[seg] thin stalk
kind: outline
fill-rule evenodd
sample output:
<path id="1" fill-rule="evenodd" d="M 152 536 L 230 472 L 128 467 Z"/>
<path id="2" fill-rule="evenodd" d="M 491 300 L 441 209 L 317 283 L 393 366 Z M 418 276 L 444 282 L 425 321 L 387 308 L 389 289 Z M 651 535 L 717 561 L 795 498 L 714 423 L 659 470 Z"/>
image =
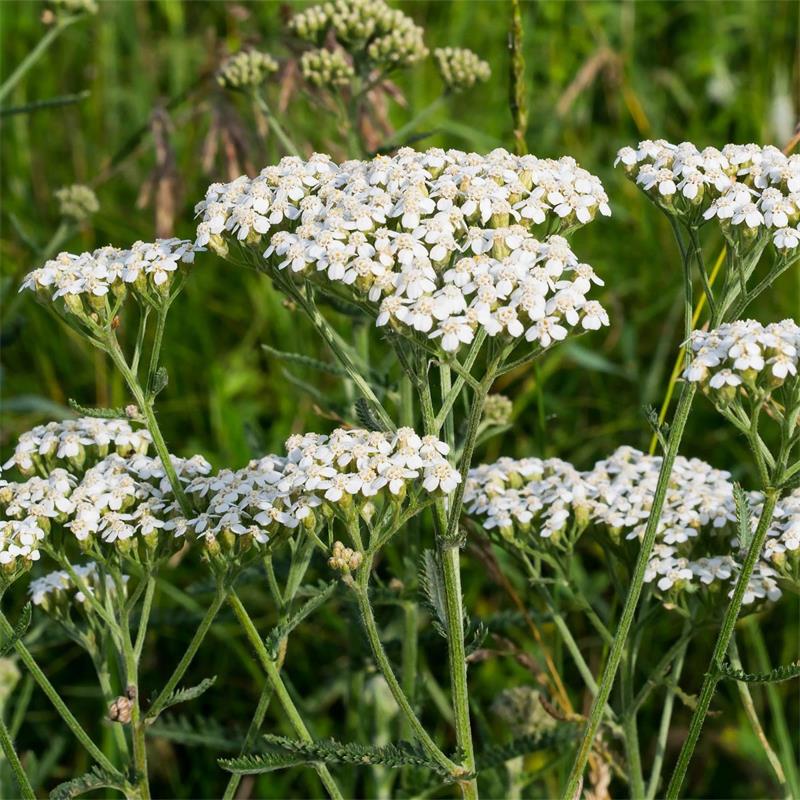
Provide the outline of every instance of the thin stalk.
<path id="1" fill-rule="evenodd" d="M 26 800 L 36 800 L 35 794 L 14 747 L 14 745 L 5 723 L 0 714 L 0 746 L 12 770 L 20 792 L 20 797 Z"/>
<path id="2" fill-rule="evenodd" d="M 677 454 L 696 391 L 696 383 L 683 383 L 657 482 L 651 512 L 644 534 L 640 550 L 631 579 L 630 587 L 613 643 L 609 651 L 608 657 L 580 744 L 562 796 L 566 800 L 573 800 L 579 793 L 585 767 L 592 750 L 594 740 L 613 686 L 644 583 L 644 576 L 655 541 L 659 522 L 673 465 Z"/>
<path id="3" fill-rule="evenodd" d="M 184 654 L 164 687 L 147 711 L 145 721 L 149 724 L 153 723 L 163 709 L 165 703 L 180 681 L 191 663 L 205 638 L 218 612 L 225 600 L 225 593 L 219 589 L 215 595 L 214 599 L 202 619 Z"/>
<path id="4" fill-rule="evenodd" d="M 800 776 L 798 772 L 797 752 L 787 723 L 784 705 L 777 687 L 774 683 L 765 683 L 764 687 L 771 713 L 774 732 L 777 739 L 781 762 L 789 789 L 790 796 L 794 798 L 800 797 Z M 747 620 L 744 630 L 759 671 L 769 672 L 772 668 L 764 639 L 761 630 L 758 618 L 754 616 Z"/>
<path id="5" fill-rule="evenodd" d="M 28 649 L 19 639 L 14 646 L 20 658 L 37 683 L 44 692 L 71 731 L 93 759 L 104 769 L 118 776 L 120 773 L 89 736 L 63 701 L 58 693 L 49 681 Z M 13 635 L 13 630 L 4 613 L 0 610 L 0 631 L 4 636 L 9 637 Z"/>
<path id="6" fill-rule="evenodd" d="M 194 516 L 192 506 L 179 480 L 171 459 L 167 446 L 160 429 L 152 404 L 142 388 L 137 378 L 128 365 L 113 331 L 108 331 L 104 342 L 105 348 L 113 362 L 124 378 L 145 420 L 146 425 L 153 441 L 154 447 L 161 461 L 167 478 L 184 515 L 188 517 Z"/>
<path id="7" fill-rule="evenodd" d="M 253 101 L 257 107 L 265 116 L 270 126 L 278 138 L 285 151 L 290 155 L 301 157 L 301 154 L 298 148 L 282 127 L 266 101 L 258 89 L 254 89 L 250 94 Z"/>
<path id="8" fill-rule="evenodd" d="M 169 302 L 163 307 L 159 307 L 157 311 L 156 324 L 149 362 L 147 376 L 144 387 L 148 397 L 152 395 L 154 377 L 157 370 L 159 361 L 165 327 L 166 319 L 169 308 Z M 136 369 L 131 370 L 136 375 Z"/>
<path id="9" fill-rule="evenodd" d="M 785 794 L 787 787 L 786 777 L 780 761 L 772 747 L 762 726 L 751 694 L 747 683 L 742 681 L 736 681 L 737 688 L 743 708 L 753 731 L 760 744 L 780 786 Z M 731 640 L 729 647 L 729 655 L 731 666 L 742 671 L 742 663 L 739 655 L 735 635 Z"/>
<path id="10" fill-rule="evenodd" d="M 138 625 L 136 641 L 134 647 L 134 651 L 137 662 L 140 660 L 145 640 L 156 584 L 156 579 L 154 575 L 148 574 L 146 581 L 145 593 Z"/>
<path id="11" fill-rule="evenodd" d="M 402 144 L 404 137 L 414 131 L 415 128 L 435 112 L 447 99 L 447 95 L 445 92 L 422 110 L 393 134 L 388 141 L 384 143 L 380 150 L 385 151 L 391 150 Z"/>
<path id="12" fill-rule="evenodd" d="M 666 752 L 667 742 L 676 696 L 676 690 L 669 688 L 664 702 L 655 749 L 645 796 L 645 800 L 655 800 L 659 785 Z M 672 673 L 673 682 L 676 687 L 679 683 L 691 632 L 691 622 L 687 619 L 682 635 L 683 639 L 674 662 Z"/>
<path id="13" fill-rule="evenodd" d="M 358 572 L 357 579 L 351 582 L 351 587 L 354 591 L 361 617 L 374 658 L 394 698 L 415 736 L 434 760 L 441 765 L 443 769 L 454 776 L 463 775 L 463 770 L 443 753 L 433 740 L 415 713 L 396 676 L 383 647 L 368 595 L 368 584 L 370 571 L 372 567 L 372 557 L 366 556 Z"/>
<path id="14" fill-rule="evenodd" d="M 59 35 L 68 27 L 79 19 L 80 15 L 62 17 L 47 31 L 37 44 L 26 56 L 13 72 L 3 83 L 0 87 L 0 104 L 4 101 L 30 69 L 42 56 Z"/>
<path id="15" fill-rule="evenodd" d="M 771 487 L 766 490 L 764 503 L 757 528 L 749 547 L 734 589 L 732 598 L 726 610 L 709 665 L 690 723 L 689 731 L 683 745 L 666 793 L 667 800 L 677 800 L 690 762 L 710 706 L 719 679 L 718 670 L 726 654 L 751 576 L 764 544 L 778 498 L 778 491 Z"/>
<path id="16" fill-rule="evenodd" d="M 621 674 L 621 690 L 623 703 L 622 718 L 622 724 L 627 765 L 627 772 L 631 799 L 639 800 L 645 796 L 645 787 L 642 769 L 636 709 L 633 703 L 633 688 L 635 669 L 635 660 L 632 646 L 638 637 L 634 636 L 626 648 L 626 652 Z"/>
<path id="17" fill-rule="evenodd" d="M 251 645 L 254 649 L 272 687 L 295 733 L 302 740 L 310 744 L 314 741 L 290 695 L 282 679 L 277 665 L 270 656 L 253 622 L 235 590 L 231 589 L 227 596 L 228 602 L 241 625 Z M 314 767 L 329 795 L 337 800 L 343 800 L 342 794 L 328 768 L 324 764 L 316 763 Z"/>
<path id="18" fill-rule="evenodd" d="M 99 684 L 106 703 L 109 704 L 115 699 L 115 693 L 112 687 L 110 675 L 106 659 L 102 653 L 95 647 L 94 651 L 90 649 L 88 650 L 94 664 Z M 112 732 L 119 751 L 127 761 L 129 757 L 128 745 L 123 726 L 117 723 L 112 723 Z"/>
<path id="19" fill-rule="evenodd" d="M 130 726 L 133 748 L 133 763 L 134 773 L 132 781 L 136 788 L 140 800 L 150 800 L 150 794 L 145 733 L 146 720 L 142 718 L 138 669 L 138 661 L 135 654 L 131 636 L 129 612 L 125 605 L 120 574 L 112 574 L 116 584 L 116 593 L 120 626 L 122 634 L 122 653 L 124 665 L 126 685 L 126 693 L 131 702 L 131 711 Z"/>

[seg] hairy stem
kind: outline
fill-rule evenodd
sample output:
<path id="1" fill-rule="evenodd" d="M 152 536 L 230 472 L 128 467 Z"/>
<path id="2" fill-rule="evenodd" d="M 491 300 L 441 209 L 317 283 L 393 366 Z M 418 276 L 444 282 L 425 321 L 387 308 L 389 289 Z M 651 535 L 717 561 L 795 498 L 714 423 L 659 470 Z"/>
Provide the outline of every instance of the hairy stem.
<path id="1" fill-rule="evenodd" d="M 312 743 L 313 739 L 305 724 L 284 683 L 277 665 L 270 656 L 253 622 L 235 590 L 231 589 L 227 597 L 228 602 L 241 625 L 251 645 L 254 649 L 272 687 L 296 735 L 303 741 Z M 317 763 L 314 767 L 329 795 L 337 800 L 343 800 L 342 794 L 328 768 L 323 764 Z"/>
<path id="2" fill-rule="evenodd" d="M 749 547 L 734 589 L 732 598 L 726 610 L 709 665 L 690 723 L 689 731 L 683 745 L 666 793 L 667 800 L 676 800 L 678 797 L 719 680 L 718 669 L 725 657 L 753 570 L 763 547 L 778 497 L 778 490 L 769 487 L 765 493 L 764 503 L 757 528 Z"/>
<path id="3" fill-rule="evenodd" d="M 35 794 L 14 747 L 14 745 L 5 723 L 0 714 L 0 746 L 12 770 L 20 792 L 20 797 L 26 800 L 35 800 Z"/>
<path id="4" fill-rule="evenodd" d="M 613 686 L 642 590 L 645 573 L 655 541 L 659 522 L 673 465 L 677 454 L 696 391 L 696 385 L 692 383 L 683 383 L 657 482 L 651 511 L 643 537 L 640 550 L 631 579 L 631 583 L 618 626 L 580 744 L 562 796 L 567 800 L 573 800 L 579 793 L 585 767 L 592 750 L 594 740 Z"/>
<path id="5" fill-rule="evenodd" d="M 21 641 L 17 641 L 14 647 L 20 658 L 37 683 L 46 695 L 66 724 L 89 754 L 102 768 L 118 776 L 119 772 L 92 740 L 63 701 L 58 693 L 49 681 L 28 649 Z M 13 635 L 13 630 L 4 613 L 0 611 L 0 631 L 4 636 L 9 637 Z"/>

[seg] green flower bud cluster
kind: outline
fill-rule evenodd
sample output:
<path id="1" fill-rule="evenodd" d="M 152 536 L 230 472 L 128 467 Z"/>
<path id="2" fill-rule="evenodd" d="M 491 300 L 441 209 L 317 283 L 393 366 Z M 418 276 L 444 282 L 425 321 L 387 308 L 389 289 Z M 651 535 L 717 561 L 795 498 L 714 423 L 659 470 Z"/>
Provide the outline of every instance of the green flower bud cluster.
<path id="1" fill-rule="evenodd" d="M 55 571 L 30 581 L 29 592 L 32 603 L 51 616 L 62 621 L 70 620 L 73 612 L 85 613 L 87 605 L 87 598 L 81 587 L 86 589 L 101 602 L 115 595 L 117 587 L 112 577 L 103 573 L 96 562 L 89 562 L 84 565 L 74 565 L 73 570 L 79 582 L 67 571 Z M 122 575 L 122 588 L 124 593 L 128 580 L 128 576 Z"/>
<path id="2" fill-rule="evenodd" d="M 98 11 L 98 3 L 94 0 L 50 0 L 54 11 L 58 14 L 68 15 L 87 14 L 96 14 Z"/>
<path id="3" fill-rule="evenodd" d="M 217 82 L 224 88 L 234 90 L 241 90 L 259 86 L 272 74 L 278 70 L 278 63 L 273 57 L 266 53 L 253 50 L 248 51 L 241 51 L 229 57 L 222 65 L 216 74 Z"/>
<path id="4" fill-rule="evenodd" d="M 322 48 L 306 51 L 301 58 L 301 70 L 304 79 L 312 85 L 318 88 L 334 88 L 347 85 L 351 82 L 355 74 L 353 67 L 342 49 L 330 50 Z"/>
<path id="5" fill-rule="evenodd" d="M 299 37 L 313 44 L 320 45 L 324 42 L 328 33 L 332 32 L 338 44 L 350 53 L 365 56 L 372 66 L 384 69 L 409 66 L 427 57 L 428 51 L 424 43 L 424 31 L 402 12 L 391 8 L 382 0 L 336 0 L 306 10 L 295 15 L 290 22 L 290 29 Z"/>
<path id="6" fill-rule="evenodd" d="M 494 425 L 504 425 L 509 423 L 512 417 L 513 411 L 513 403 L 509 398 L 501 394 L 488 394 L 484 402 L 484 408 L 483 413 L 485 422 Z"/>
<path id="7" fill-rule="evenodd" d="M 449 91 L 460 92 L 474 87 L 476 83 L 488 81 L 491 75 L 491 69 L 488 63 L 471 50 L 463 48 L 444 47 L 434 50 L 433 54 L 442 79 Z"/>
<path id="8" fill-rule="evenodd" d="M 85 221 L 99 210 L 100 206 L 96 195 L 90 187 L 78 184 L 63 187 L 55 192 L 55 197 L 58 202 L 60 215 L 79 223 Z"/>

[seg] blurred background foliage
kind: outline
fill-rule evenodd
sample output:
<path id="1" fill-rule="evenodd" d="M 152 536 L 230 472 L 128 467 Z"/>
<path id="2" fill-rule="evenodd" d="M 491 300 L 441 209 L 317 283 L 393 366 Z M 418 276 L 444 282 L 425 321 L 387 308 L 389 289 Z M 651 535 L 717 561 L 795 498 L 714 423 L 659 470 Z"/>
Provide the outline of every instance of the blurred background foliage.
<path id="1" fill-rule="evenodd" d="M 611 328 L 554 350 L 536 369 L 509 374 L 496 388 L 514 399 L 514 427 L 486 445 L 479 457 L 557 455 L 585 468 L 623 443 L 646 449 L 651 436 L 642 408 L 661 403 L 681 334 L 679 261 L 668 224 L 612 165 L 617 148 L 644 138 L 689 139 L 701 146 L 750 141 L 786 146 L 800 116 L 799 3 L 791 1 L 650 2 L 523 2 L 529 150 L 539 156 L 571 155 L 603 179 L 615 214 L 578 232 L 573 247 L 607 282 L 601 298 L 612 316 Z M 22 430 L 68 413 L 69 397 L 85 405 L 123 405 L 126 392 L 107 362 L 16 290 L 21 275 L 37 265 L 60 224 L 54 191 L 65 184 L 86 183 L 96 191 L 101 209 L 90 221 L 55 244 L 73 251 L 170 235 L 193 237 L 192 208 L 210 182 L 255 172 L 281 155 L 279 144 L 245 101 L 220 90 L 212 76 L 225 55 L 252 45 L 279 58 L 283 68 L 266 89 L 279 118 L 305 150 L 345 156 L 344 137 L 334 114 L 303 88 L 297 69 L 298 45 L 286 33 L 285 21 L 300 4 L 154 1 L 100 3 L 99 13 L 68 28 L 5 102 L 8 107 L 73 93 L 89 93 L 75 104 L 0 118 L 2 301 L 2 454 Z M 175 453 L 203 452 L 216 466 L 238 466 L 264 451 L 278 451 L 289 432 L 330 427 L 346 405 L 335 379 L 305 372 L 265 353 L 261 344 L 328 359 L 303 318 L 288 309 L 262 276 L 238 271 L 207 253 L 171 313 L 164 355 L 171 382 L 159 399 L 161 425 Z M 426 31 L 427 46 L 469 46 L 492 65 L 491 81 L 452 99 L 423 122 L 416 145 L 480 150 L 513 145 L 508 98 L 509 3 L 484 1 L 398 3 Z M 734 687 L 720 694 L 726 724 L 710 725 L 695 763 L 694 789 L 711 798 L 774 794 L 753 736 L 743 731 Z M 340 705 L 360 673 L 338 673 L 336 667 L 365 655 L 348 636 L 349 654 L 338 649 L 353 619 L 329 615 L 291 653 L 290 674 L 302 697 L 315 685 L 327 687 L 306 703 L 330 711 L 330 720 L 315 733 L 341 735 L 364 722 Z M 207 696 L 222 724 L 247 719 L 260 682 L 245 650 L 224 623 L 216 629 L 220 646 L 202 654 L 194 673 L 238 675 L 233 684 Z M 374 96 L 363 134 L 374 149 L 440 94 L 441 85 L 431 61 Z M 687 430 L 682 451 L 751 481 L 745 446 L 701 399 Z M 223 783 L 207 751 L 175 750 L 160 738 L 162 791 L 184 797 L 218 795 Z M 4 77 L 37 43 L 45 29 L 39 2 L 0 3 Z M 490 660 L 477 669 L 476 701 L 486 709 L 500 687 L 532 680 L 521 657 Z M 799 315 L 800 275 L 795 269 L 751 310 L 764 322 Z M 797 635 L 779 636 L 799 614 L 796 599 L 788 599 L 774 616 L 774 660 L 785 664 L 797 651 Z M 260 797 L 317 793 L 310 776 L 290 772 L 249 787 Z M 508 600 L 475 568 L 465 578 L 469 607 L 500 609 Z M 52 655 L 56 678 L 82 694 L 74 652 L 68 646 Z M 51 736 L 49 711 L 42 702 L 29 714 L 35 730 L 23 734 L 36 751 Z M 796 730 L 798 703 L 797 686 L 781 686 Z M 166 659 L 180 654 L 180 636 L 160 654 Z M 717 257 L 722 241 L 707 240 L 708 259 Z M 213 697 L 229 699 L 220 710 Z"/>

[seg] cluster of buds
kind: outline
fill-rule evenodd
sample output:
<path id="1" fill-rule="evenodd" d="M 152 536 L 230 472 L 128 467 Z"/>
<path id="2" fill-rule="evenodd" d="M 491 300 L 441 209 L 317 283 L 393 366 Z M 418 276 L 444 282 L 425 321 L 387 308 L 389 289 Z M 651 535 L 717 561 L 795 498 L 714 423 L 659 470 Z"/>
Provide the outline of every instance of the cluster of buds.
<path id="1" fill-rule="evenodd" d="M 93 15 L 98 12 L 98 5 L 96 0 L 49 0 L 56 15 L 71 16 L 81 14 L 88 14 Z"/>
<path id="2" fill-rule="evenodd" d="M 488 394 L 484 402 L 483 413 L 483 421 L 489 425 L 498 426 L 502 426 L 507 424 L 511 421 L 513 413 L 513 402 L 507 396 L 500 394 Z"/>
<path id="3" fill-rule="evenodd" d="M 448 91 L 459 92 L 473 88 L 478 83 L 488 81 L 491 76 L 491 69 L 488 63 L 471 50 L 463 48 L 444 47 L 434 50 L 433 55 L 442 79 Z"/>
<path id="4" fill-rule="evenodd" d="M 452 354 L 473 341 L 479 330 L 514 345 L 524 340 L 541 349 L 566 338 L 571 331 L 595 330 L 609 323 L 605 309 L 586 295 L 602 281 L 588 264 L 580 263 L 559 231 L 565 232 L 611 212 L 600 181 L 569 158 L 546 160 L 496 150 L 487 155 L 433 149 L 421 154 L 406 147 L 393 156 L 335 164 L 326 156 L 316 155 L 308 161 L 288 157 L 253 180 L 243 177 L 228 184 L 213 184 L 195 210 L 201 218 L 197 233 L 197 246 L 208 244 L 225 255 L 231 241 L 257 249 L 267 271 L 310 280 L 374 313 L 376 324 L 412 340 L 424 337 L 427 344 Z M 546 224 L 553 233 L 540 240 L 533 234 L 533 227 Z"/>
<path id="5" fill-rule="evenodd" d="M 216 73 L 216 78 L 219 85 L 226 89 L 233 90 L 244 90 L 260 86 L 269 76 L 278 71 L 278 62 L 268 53 L 252 50 L 239 52 L 227 58 Z"/>
<path id="6" fill-rule="evenodd" d="M 24 475 L 48 474 L 58 467 L 64 467 L 73 474 L 79 474 L 107 456 L 112 451 L 124 457 L 147 452 L 152 441 L 149 432 L 145 429 L 134 430 L 126 420 L 83 417 L 38 425 L 19 437 L 12 456 L 3 465 L 3 470 L 15 468 Z"/>
<path id="7" fill-rule="evenodd" d="M 630 178 L 664 210 L 697 225 L 716 218 L 726 238 L 737 247 L 763 241 L 761 234 L 770 234 L 774 245 L 778 251 L 797 250 L 800 233 L 800 155 L 787 156 L 775 147 L 769 146 L 727 144 L 721 150 L 711 147 L 700 150 L 689 142 L 674 145 L 662 140 L 639 142 L 638 148 L 625 147 L 620 150 L 616 163 L 621 163 Z"/>
<path id="8" fill-rule="evenodd" d="M 109 720 L 124 725 L 131 723 L 133 704 L 136 698 L 136 688 L 133 686 L 128 686 L 125 694 L 118 697 L 110 704 L 108 714 Z"/>
<path id="9" fill-rule="evenodd" d="M 178 276 L 183 273 L 192 262 L 197 248 L 190 242 L 177 239 L 160 239 L 153 243 L 137 242 L 128 250 L 108 246 L 78 255 L 63 252 L 40 268 L 28 273 L 21 286 L 21 290 L 33 290 L 42 300 L 62 303 L 67 313 L 90 325 L 109 324 L 130 290 L 138 300 L 150 305 L 159 304 L 169 297 Z"/>
<path id="10" fill-rule="evenodd" d="M 423 30 L 408 16 L 390 7 L 382 0 L 334 0 L 307 9 L 294 15 L 290 22 L 290 28 L 295 35 L 313 44 L 323 45 L 330 32 L 338 44 L 352 55 L 368 61 L 370 68 L 379 68 L 385 71 L 397 67 L 408 67 L 427 57 L 428 51 L 424 43 Z"/>
<path id="11" fill-rule="evenodd" d="M 491 711 L 509 730 L 514 737 L 530 736 L 553 730 L 557 724 L 557 720 L 547 712 L 542 702 L 542 693 L 530 686 L 517 686 L 502 691 L 496 696 L 491 705 Z"/>
<path id="12" fill-rule="evenodd" d="M 79 184 L 59 188 L 54 194 L 59 206 L 59 214 L 80 224 L 99 211 L 99 202 L 94 192 L 90 187 Z"/>
<path id="13" fill-rule="evenodd" d="M 362 553 L 344 545 L 340 540 L 333 543 L 332 554 L 328 561 L 329 566 L 334 570 L 345 573 L 356 571 L 363 561 L 363 555 Z"/>
<path id="14" fill-rule="evenodd" d="M 349 85 L 355 74 L 354 70 L 344 51 L 340 49 L 332 50 L 321 48 L 305 51 L 301 57 L 301 69 L 303 77 L 308 83 L 318 88 L 332 89 Z"/>
<path id="15" fill-rule="evenodd" d="M 694 331 L 690 340 L 692 358 L 683 376 L 686 381 L 699 383 L 719 407 L 727 407 L 736 397 L 745 397 L 754 408 L 770 402 L 773 392 L 784 386 L 792 386 L 797 382 L 798 363 L 800 359 L 800 326 L 793 320 L 787 319 L 764 326 L 755 320 L 741 320 L 724 324 L 710 331 Z"/>
<path id="16" fill-rule="evenodd" d="M 60 620 L 69 620 L 73 610 L 85 613 L 87 597 L 81 587 L 85 588 L 102 603 L 117 594 L 117 586 L 112 576 L 103 573 L 96 562 L 89 562 L 84 565 L 75 565 L 72 569 L 79 580 L 79 584 L 69 572 L 63 570 L 52 572 L 30 581 L 29 594 L 33 604 L 48 614 Z M 123 574 L 121 578 L 121 588 L 125 591 L 129 578 Z"/>

